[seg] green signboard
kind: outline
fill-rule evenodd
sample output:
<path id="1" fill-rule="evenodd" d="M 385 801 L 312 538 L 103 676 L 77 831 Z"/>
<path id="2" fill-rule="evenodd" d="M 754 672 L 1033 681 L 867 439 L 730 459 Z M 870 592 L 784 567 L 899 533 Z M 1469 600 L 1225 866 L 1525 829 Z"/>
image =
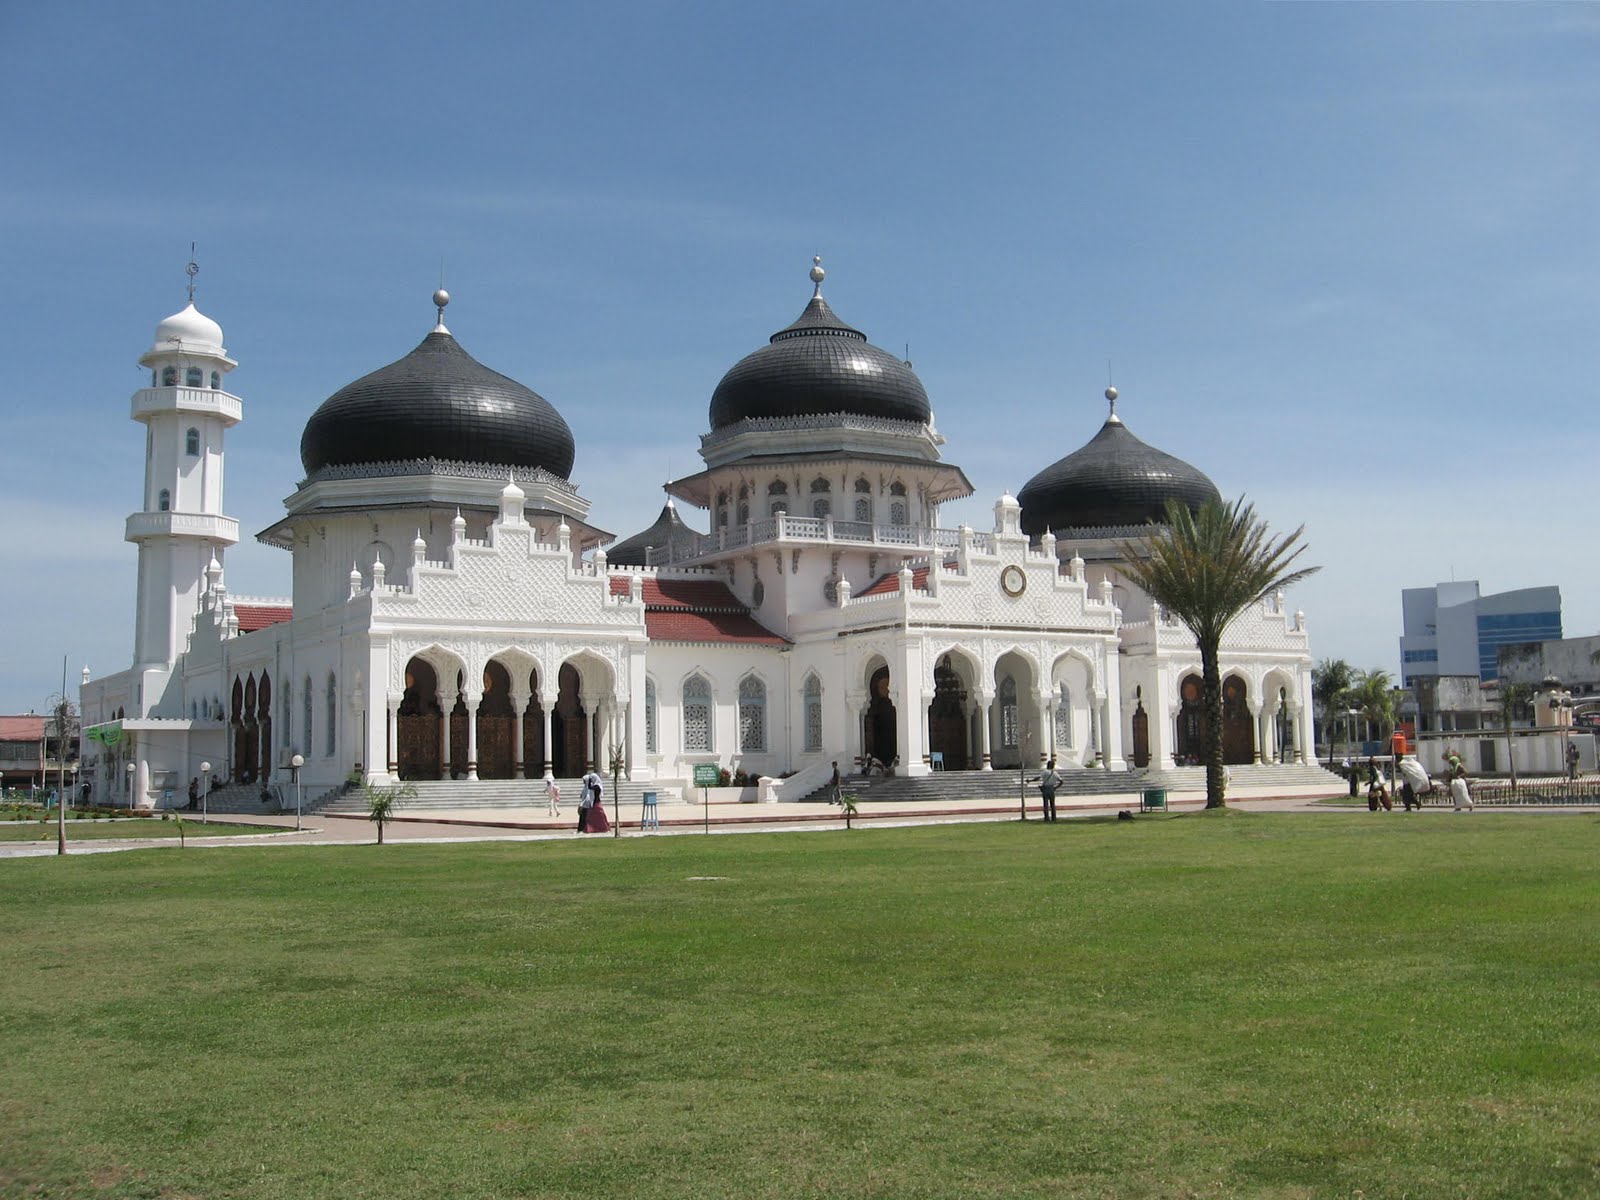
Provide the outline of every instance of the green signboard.
<path id="1" fill-rule="evenodd" d="M 714 763 L 695 764 L 693 771 L 693 782 L 696 787 L 714 787 L 720 784 L 721 771 L 718 765 Z"/>

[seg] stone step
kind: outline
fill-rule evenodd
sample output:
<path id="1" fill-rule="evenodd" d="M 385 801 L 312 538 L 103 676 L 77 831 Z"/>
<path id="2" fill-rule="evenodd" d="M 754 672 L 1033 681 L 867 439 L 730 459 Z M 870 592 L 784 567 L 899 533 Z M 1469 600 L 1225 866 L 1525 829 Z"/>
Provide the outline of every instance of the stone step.
<path id="1" fill-rule="evenodd" d="M 399 802 L 398 810 L 543 809 L 547 803 L 543 780 L 438 780 L 413 782 L 416 794 Z M 675 804 L 683 799 L 680 788 L 644 782 L 607 780 L 605 802 L 608 808 L 642 805 L 644 791 L 656 791 L 659 805 Z M 366 794 L 358 788 L 332 798 L 316 811 L 336 813 L 363 813 L 367 811 Z M 563 810 L 575 810 L 582 791 L 581 779 L 558 779 Z"/>

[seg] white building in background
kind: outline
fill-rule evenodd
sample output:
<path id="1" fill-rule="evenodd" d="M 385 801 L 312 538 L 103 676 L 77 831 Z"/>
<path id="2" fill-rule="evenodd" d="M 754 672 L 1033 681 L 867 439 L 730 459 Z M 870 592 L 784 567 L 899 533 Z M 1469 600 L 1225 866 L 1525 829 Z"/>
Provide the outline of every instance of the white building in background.
<path id="1" fill-rule="evenodd" d="M 682 785 L 701 762 L 766 777 L 797 771 L 806 791 L 829 766 L 873 755 L 906 773 L 1035 765 L 1052 754 L 1068 767 L 1111 769 L 1180 763 L 1200 753 L 1199 656 L 1192 637 L 1125 580 L 1118 548 L 1174 497 L 1193 506 L 1218 493 L 1197 469 L 1138 440 L 1113 411 L 1092 440 L 995 503 L 990 529 L 940 527 L 939 505 L 972 494 L 962 470 L 945 461 L 925 389 L 912 369 L 842 322 L 822 297 L 820 264 L 802 316 L 734 366 L 713 392 L 700 472 L 667 485 L 670 497 L 708 513 L 708 534 L 684 525 L 671 498 L 653 526 L 619 543 L 587 522 L 588 504 L 570 478 L 576 449 L 565 421 L 543 397 L 472 360 L 442 322 L 448 295 L 435 295 L 440 321 L 413 352 L 334 393 L 308 420 L 300 447 L 305 474 L 279 521 L 257 537 L 290 554 L 291 593 L 278 599 L 231 595 L 223 571 L 238 525 L 223 514 L 223 434 L 243 419 L 243 402 L 220 386 L 232 369 L 218 326 L 190 306 L 159 325 L 132 417 L 147 426 L 145 501 L 127 525 L 141 556 L 133 667 L 82 685 L 91 775 L 101 796 L 129 795 L 136 804 L 178 803 L 203 762 L 233 781 L 281 780 L 298 753 L 308 792 L 361 779 L 567 777 L 617 762 L 630 778 Z M 1310 653 L 1303 614 L 1286 612 L 1281 594 L 1241 615 L 1223 641 L 1225 748 L 1230 763 L 1302 761 L 1311 742 Z"/>

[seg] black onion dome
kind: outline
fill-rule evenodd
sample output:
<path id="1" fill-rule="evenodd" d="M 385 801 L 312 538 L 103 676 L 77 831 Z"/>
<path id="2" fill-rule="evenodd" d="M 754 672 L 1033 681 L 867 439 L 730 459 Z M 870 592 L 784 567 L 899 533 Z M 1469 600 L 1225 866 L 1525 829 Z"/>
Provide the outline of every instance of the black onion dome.
<path id="1" fill-rule="evenodd" d="M 714 430 L 748 419 L 795 417 L 844 413 L 925 423 L 930 419 L 930 404 L 923 385 L 907 363 L 868 342 L 865 335 L 840 321 L 820 293 L 820 265 L 812 273 L 819 287 L 799 319 L 770 338 L 769 345 L 749 354 L 728 371 L 716 388 L 710 406 L 710 423 Z"/>
<path id="2" fill-rule="evenodd" d="M 1048 530 L 1139 526 L 1164 517 L 1166 500 L 1175 499 L 1194 510 L 1209 500 L 1220 500 L 1220 493 L 1210 479 L 1192 465 L 1140 441 L 1113 413 L 1089 443 L 1035 475 L 1018 494 L 1023 532 L 1036 537 Z"/>
<path id="3" fill-rule="evenodd" d="M 575 448 L 571 431 L 556 409 L 531 389 L 478 363 L 442 328 L 434 330 L 408 355 L 345 386 L 324 402 L 308 421 L 301 439 L 301 459 L 308 476 L 327 466 L 435 459 L 537 468 L 567 479 L 573 464 Z"/>
<path id="4" fill-rule="evenodd" d="M 607 562 L 612 565 L 646 565 L 646 551 L 651 548 L 662 550 L 672 547 L 683 546 L 692 549 L 697 547 L 700 535 L 688 527 L 679 517 L 670 500 L 663 508 L 656 521 L 646 530 L 615 543 L 606 549 Z"/>

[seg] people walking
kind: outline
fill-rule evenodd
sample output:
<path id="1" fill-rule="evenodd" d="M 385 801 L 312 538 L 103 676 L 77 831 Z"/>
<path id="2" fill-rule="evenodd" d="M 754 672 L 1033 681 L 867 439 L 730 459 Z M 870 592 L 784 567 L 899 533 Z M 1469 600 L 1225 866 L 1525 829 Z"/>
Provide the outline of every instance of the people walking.
<path id="1" fill-rule="evenodd" d="M 1056 793 L 1062 781 L 1062 777 L 1056 770 L 1056 759 L 1052 757 L 1048 762 L 1046 769 L 1038 779 L 1042 800 L 1043 820 L 1047 822 L 1055 822 L 1057 818 L 1056 813 Z"/>
<path id="2" fill-rule="evenodd" d="M 1472 811 L 1473 803 L 1468 786 L 1466 772 L 1464 766 L 1458 766 L 1450 783 L 1450 790 L 1455 811 Z"/>
<path id="3" fill-rule="evenodd" d="M 186 807 L 190 810 L 194 810 L 198 808 L 200 795 L 199 790 L 199 782 L 197 777 L 192 777 L 189 783 L 187 791 L 187 796 L 188 802 Z"/>
<path id="4" fill-rule="evenodd" d="M 841 798 L 841 777 L 837 761 L 833 761 L 831 777 L 829 783 L 829 789 L 830 803 L 837 805 Z"/>
<path id="5" fill-rule="evenodd" d="M 591 768 L 582 778 L 582 793 L 579 803 L 577 833 L 602 831 L 610 826 L 608 822 L 601 826 L 596 823 L 594 809 L 602 804 L 603 785 L 600 776 Z M 604 820 L 603 808 L 599 815 L 600 821 Z"/>
<path id="6" fill-rule="evenodd" d="M 547 803 L 547 816 L 558 818 L 561 816 L 560 802 L 561 794 L 559 786 L 551 773 L 547 771 L 543 780 Z"/>
<path id="7" fill-rule="evenodd" d="M 1578 778 L 1580 759 L 1580 753 L 1577 745 L 1569 740 L 1566 750 L 1566 759 L 1569 781 L 1574 781 Z"/>

